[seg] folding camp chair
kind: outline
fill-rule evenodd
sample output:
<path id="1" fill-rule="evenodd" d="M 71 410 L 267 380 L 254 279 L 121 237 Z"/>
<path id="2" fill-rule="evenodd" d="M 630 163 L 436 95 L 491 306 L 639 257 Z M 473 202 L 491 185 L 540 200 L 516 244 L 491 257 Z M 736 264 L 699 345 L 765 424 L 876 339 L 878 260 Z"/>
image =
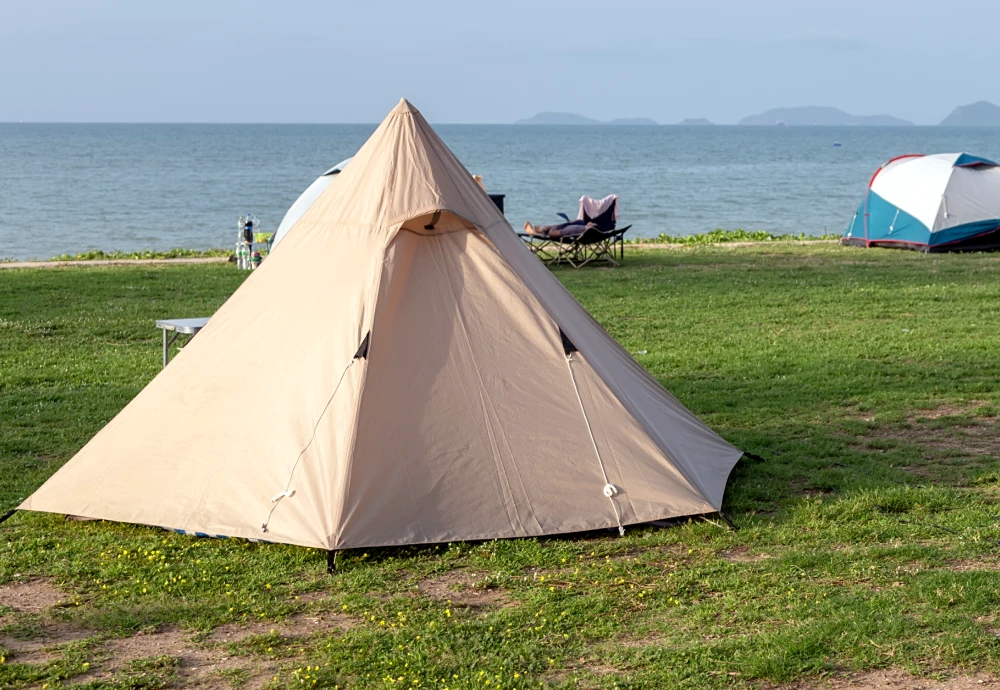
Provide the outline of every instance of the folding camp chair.
<path id="1" fill-rule="evenodd" d="M 584 225 L 584 232 L 573 235 L 553 237 L 546 234 L 518 233 L 531 251 L 548 265 L 567 263 L 575 268 L 594 262 L 605 261 L 617 267 L 624 256 L 624 235 L 632 226 L 630 225 L 620 229 L 616 229 L 617 203 L 617 195 L 611 195 L 599 201 L 587 197 L 581 198 L 578 218 Z M 593 217 L 588 214 L 594 208 L 600 209 Z M 559 215 L 568 221 L 568 215 L 560 213 Z"/>

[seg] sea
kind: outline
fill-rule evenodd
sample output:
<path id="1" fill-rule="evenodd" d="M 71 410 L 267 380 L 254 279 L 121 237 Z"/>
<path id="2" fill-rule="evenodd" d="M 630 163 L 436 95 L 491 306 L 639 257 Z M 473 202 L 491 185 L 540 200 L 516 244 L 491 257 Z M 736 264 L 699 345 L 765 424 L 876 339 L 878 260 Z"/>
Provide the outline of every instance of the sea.
<path id="1" fill-rule="evenodd" d="M 841 232 L 850 221 L 872 173 L 887 159 L 901 154 L 964 151 L 1000 161 L 1000 128 L 888 127 L 593 126 L 441 125 L 434 127 L 471 172 L 482 175 L 489 193 L 505 194 L 505 214 L 512 225 L 559 223 L 558 211 L 575 217 L 579 196 L 620 196 L 620 225 L 632 224 L 628 237 L 695 234 L 721 228 L 812 235 Z M 238 216 L 255 214 L 263 231 L 274 230 L 293 201 L 324 170 L 355 153 L 377 125 L 167 124 L 42 124 L 0 123 L 0 258 L 29 259 L 92 251 L 230 247 L 235 241 Z"/>

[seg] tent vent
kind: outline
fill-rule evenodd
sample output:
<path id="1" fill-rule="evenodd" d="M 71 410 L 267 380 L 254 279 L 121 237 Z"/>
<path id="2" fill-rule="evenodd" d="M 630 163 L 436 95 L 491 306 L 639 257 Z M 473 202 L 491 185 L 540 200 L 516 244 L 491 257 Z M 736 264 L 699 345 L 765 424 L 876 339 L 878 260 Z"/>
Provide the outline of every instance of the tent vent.
<path id="1" fill-rule="evenodd" d="M 571 342 L 564 332 L 560 328 L 560 335 L 564 352 L 567 357 L 573 353 L 578 351 L 574 344 Z"/>
<path id="2" fill-rule="evenodd" d="M 424 230 L 434 230 L 435 226 L 439 220 L 441 215 L 441 211 L 435 211 L 432 216 L 430 223 L 424 226 Z"/>
<path id="3" fill-rule="evenodd" d="M 363 340 L 360 345 L 358 350 L 354 356 L 353 360 L 362 359 L 366 359 L 368 354 L 370 335 L 370 330 L 365 336 Z"/>

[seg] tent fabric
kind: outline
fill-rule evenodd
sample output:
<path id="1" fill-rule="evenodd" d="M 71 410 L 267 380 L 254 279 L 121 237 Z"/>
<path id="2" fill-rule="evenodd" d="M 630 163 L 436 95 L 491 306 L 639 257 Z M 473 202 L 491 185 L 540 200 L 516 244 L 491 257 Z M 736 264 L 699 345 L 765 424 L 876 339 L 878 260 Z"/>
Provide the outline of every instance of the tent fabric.
<path id="1" fill-rule="evenodd" d="M 886 163 L 875 173 L 863 198 L 842 239 L 844 243 L 872 246 L 880 245 L 919 248 L 929 252 L 1000 246 L 1000 167 L 986 159 L 965 153 L 902 156 Z"/>
<path id="2" fill-rule="evenodd" d="M 580 198 L 577 219 L 582 221 L 588 218 L 596 218 L 614 206 L 613 216 L 613 220 L 617 221 L 619 217 L 618 195 L 612 194 L 598 200 L 585 195 Z"/>
<path id="3" fill-rule="evenodd" d="M 586 311 L 523 245 L 499 211 L 414 107 L 404 100 L 391 112 L 344 172 L 310 205 L 278 251 L 254 271 L 172 363 L 20 508 L 333 549 L 547 535 L 626 525 L 720 510 L 727 478 L 742 453 L 715 433 L 660 386 Z M 239 372 L 253 371 L 252 384 Z M 266 430 L 254 422 L 267 416 Z"/>
<path id="4" fill-rule="evenodd" d="M 307 187 L 290 207 L 277 228 L 271 246 L 271 251 L 282 240 L 291 228 L 304 214 L 308 209 L 333 181 L 352 159 L 347 158 L 329 169 Z"/>

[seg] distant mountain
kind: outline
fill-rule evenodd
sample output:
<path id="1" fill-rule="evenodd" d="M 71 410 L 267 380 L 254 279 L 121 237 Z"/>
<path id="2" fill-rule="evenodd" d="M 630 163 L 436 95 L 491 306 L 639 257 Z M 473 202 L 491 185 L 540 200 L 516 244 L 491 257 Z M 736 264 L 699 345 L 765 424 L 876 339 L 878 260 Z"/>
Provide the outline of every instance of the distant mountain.
<path id="1" fill-rule="evenodd" d="M 541 112 L 529 118 L 516 121 L 515 124 L 522 125 L 596 125 L 600 124 L 615 125 L 657 125 L 654 120 L 647 118 L 620 118 L 605 122 L 600 121 L 573 113 L 557 112 Z"/>
<path id="2" fill-rule="evenodd" d="M 617 118 L 604 123 L 610 125 L 629 125 L 654 126 L 658 124 L 655 120 L 648 118 Z"/>
<path id="3" fill-rule="evenodd" d="M 980 101 L 972 104 L 956 107 L 940 124 L 944 126 L 1000 126 L 1000 107 L 988 101 Z"/>
<path id="4" fill-rule="evenodd" d="M 599 121 L 573 113 L 556 112 L 541 112 L 529 118 L 516 121 L 515 124 L 554 125 L 588 125 L 603 124 Z"/>
<path id="5" fill-rule="evenodd" d="M 855 116 L 833 107 L 812 106 L 788 108 L 776 108 L 757 115 L 748 116 L 740 121 L 739 125 L 770 125 L 781 124 L 805 126 L 848 126 L 857 125 L 880 126 L 912 126 L 913 122 L 887 115 Z"/>
<path id="6" fill-rule="evenodd" d="M 679 123 L 680 125 L 689 126 L 698 126 L 710 125 L 714 124 L 706 118 L 686 118 Z"/>

